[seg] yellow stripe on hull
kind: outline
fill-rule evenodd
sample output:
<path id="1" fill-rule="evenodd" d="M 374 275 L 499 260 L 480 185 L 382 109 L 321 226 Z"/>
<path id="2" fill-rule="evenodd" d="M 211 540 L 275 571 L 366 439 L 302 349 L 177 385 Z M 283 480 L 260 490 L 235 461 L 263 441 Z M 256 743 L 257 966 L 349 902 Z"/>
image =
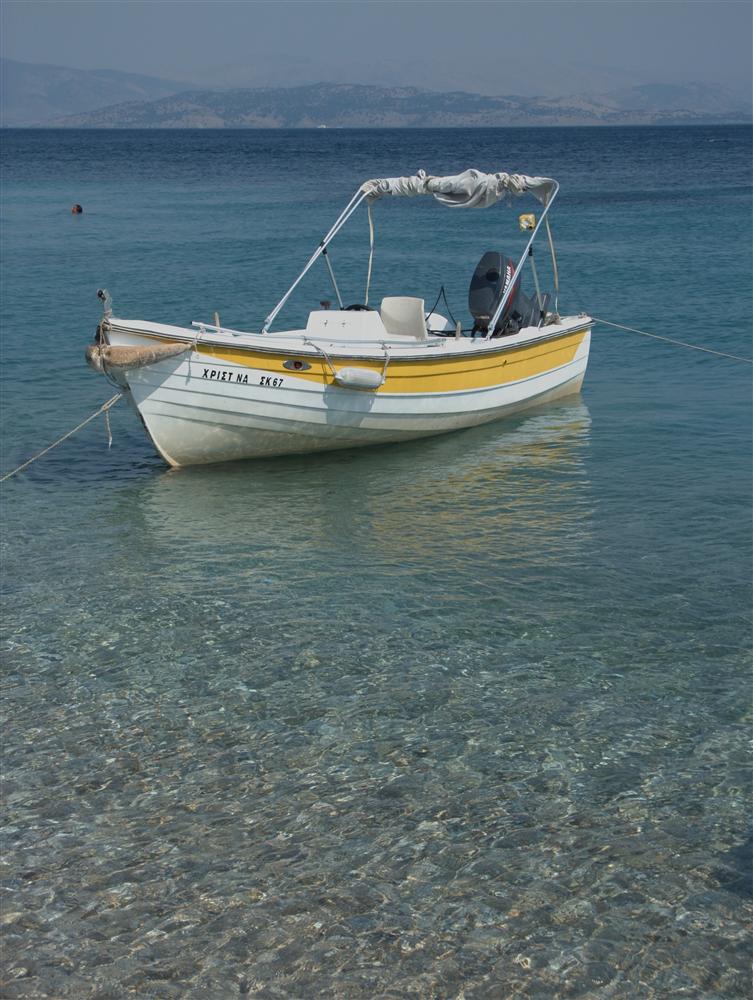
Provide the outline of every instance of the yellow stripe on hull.
<path id="1" fill-rule="evenodd" d="M 579 330 L 533 344 L 491 352 L 420 359 L 389 360 L 385 383 L 376 391 L 393 394 L 442 393 L 486 388 L 518 381 L 539 375 L 573 361 L 587 331 Z M 199 354 L 234 364 L 274 373 L 286 377 L 292 373 L 282 365 L 285 361 L 296 357 L 295 353 L 271 353 L 199 344 L 197 350 Z M 331 371 L 325 360 L 306 355 L 305 359 L 311 368 L 293 373 L 296 378 L 330 384 L 335 382 Z M 381 360 L 353 359 L 351 364 L 381 373 L 385 364 Z M 335 364 L 342 365 L 344 360 L 338 357 Z"/>

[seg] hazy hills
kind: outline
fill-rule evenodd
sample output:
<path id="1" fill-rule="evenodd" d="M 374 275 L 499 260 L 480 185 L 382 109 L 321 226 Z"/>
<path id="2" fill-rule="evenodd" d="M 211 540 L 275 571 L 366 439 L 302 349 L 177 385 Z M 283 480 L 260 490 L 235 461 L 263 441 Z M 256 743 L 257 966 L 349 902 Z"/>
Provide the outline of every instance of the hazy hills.
<path id="1" fill-rule="evenodd" d="M 0 62 L 0 121 L 3 126 L 20 126 L 45 125 L 62 116 L 85 113 L 92 110 L 129 101 L 147 102 L 190 88 L 188 84 L 135 74 L 109 70 L 87 71 L 52 65 L 29 64 L 3 58 Z"/>
<path id="2" fill-rule="evenodd" d="M 308 86 L 212 91 L 189 91 L 147 102 L 131 102 L 65 118 L 56 124 L 69 127 L 192 128 L 389 127 L 431 127 L 545 125 L 662 124 L 750 121 L 749 111 L 719 108 L 718 96 L 712 109 L 700 108 L 697 93 L 694 107 L 672 106 L 662 92 L 664 107 L 653 105 L 649 87 L 636 94 L 636 106 L 631 107 L 628 94 L 608 98 L 568 97 L 547 98 L 495 97 L 461 92 L 439 93 L 407 87 L 391 88 L 361 85 L 317 84 Z"/>
<path id="3" fill-rule="evenodd" d="M 324 83 L 284 87 L 202 90 L 178 82 L 113 71 L 82 71 L 50 66 L 35 66 L 3 60 L 2 125 L 102 128 L 199 128 L 418 127 L 720 123 L 752 121 L 751 107 L 722 88 L 704 84 L 670 85 L 650 84 L 596 96 L 523 97 L 515 95 L 493 96 L 457 91 L 443 93 L 412 87 L 387 87 L 371 85 Z"/>

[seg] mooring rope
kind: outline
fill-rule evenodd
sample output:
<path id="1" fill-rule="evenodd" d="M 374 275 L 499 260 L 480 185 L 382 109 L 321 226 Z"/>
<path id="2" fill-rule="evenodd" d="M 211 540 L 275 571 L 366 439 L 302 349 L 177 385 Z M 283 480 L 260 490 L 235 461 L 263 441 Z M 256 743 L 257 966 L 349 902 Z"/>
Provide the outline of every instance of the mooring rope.
<path id="1" fill-rule="evenodd" d="M 118 392 L 80 423 L 48 446 L 17 467 L 0 477 L 0 483 L 4 482 L 25 469 L 79 431 L 98 416 L 104 414 L 109 447 L 112 442 L 108 411 L 122 398 L 123 392 Z M 637 334 L 685 348 L 744 363 L 753 364 L 753 359 L 740 356 L 685 342 L 616 323 L 592 316 L 594 323 Z M 337 373 L 327 353 L 315 342 L 304 339 L 304 343 L 308 343 L 322 354 L 334 377 Z M 388 352 L 384 344 L 385 351 L 385 363 L 382 375 L 384 379 L 389 361 Z M 204 332 L 203 327 L 194 340 L 194 349 Z M 369 281 L 371 276 L 369 267 Z"/>
<path id="2" fill-rule="evenodd" d="M 104 413 L 105 417 L 109 444 L 111 444 L 112 439 L 109 427 L 109 409 L 116 404 L 123 394 L 119 392 L 101 406 L 97 410 L 76 426 L 47 447 L 33 456 L 16 468 L 0 477 L 0 483 L 14 476 L 29 466 L 50 451 L 72 436 L 98 416 Z"/>
<path id="3" fill-rule="evenodd" d="M 735 355 L 696 345 L 652 333 L 645 331 L 611 322 L 592 316 L 594 322 L 626 331 L 631 332 L 686 348 L 749 364 L 753 364 L 753 359 Z"/>
<path id="4" fill-rule="evenodd" d="M 333 379 L 336 379 L 337 375 L 337 371 L 334 366 L 327 352 L 316 342 L 304 337 L 303 342 L 305 346 L 307 344 L 311 346 L 322 355 L 327 365 L 329 366 Z"/>

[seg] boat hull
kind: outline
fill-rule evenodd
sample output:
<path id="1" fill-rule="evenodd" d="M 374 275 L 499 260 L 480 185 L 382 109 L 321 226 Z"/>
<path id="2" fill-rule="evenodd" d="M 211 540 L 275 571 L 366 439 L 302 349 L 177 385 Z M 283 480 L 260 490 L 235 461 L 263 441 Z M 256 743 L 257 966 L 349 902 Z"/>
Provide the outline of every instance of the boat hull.
<path id="1" fill-rule="evenodd" d="M 117 376 L 133 402 L 158 453 L 174 467 L 368 446 L 435 435 L 479 425 L 579 391 L 585 374 L 590 344 L 590 328 L 582 328 L 533 346 L 527 344 L 512 351 L 478 352 L 463 356 L 408 362 L 391 361 L 385 383 L 377 392 L 336 385 L 323 361 L 320 367 L 307 363 L 306 376 L 281 369 L 279 360 L 263 360 L 237 352 L 208 352 L 205 347 Z"/>

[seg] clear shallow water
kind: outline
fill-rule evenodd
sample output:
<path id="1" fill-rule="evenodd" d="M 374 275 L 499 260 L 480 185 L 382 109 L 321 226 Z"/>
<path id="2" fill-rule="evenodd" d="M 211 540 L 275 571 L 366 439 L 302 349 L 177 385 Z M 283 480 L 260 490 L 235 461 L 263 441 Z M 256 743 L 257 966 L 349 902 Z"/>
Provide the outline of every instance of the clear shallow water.
<path id="1" fill-rule="evenodd" d="M 113 410 L 114 448 L 97 422 L 6 486 L 4 494 L 4 997 L 427 997 L 747 997 L 751 914 L 748 763 L 744 741 L 749 724 L 750 372 L 746 367 L 600 329 L 582 397 L 474 431 L 371 451 L 173 472 L 164 469 L 126 407 Z M 369 175 L 502 164 L 559 177 L 564 188 L 555 218 L 566 309 L 588 308 L 596 315 L 740 354 L 750 353 L 750 129 L 698 129 L 281 133 L 5 133 L 3 145 L 3 469 L 9 469 L 95 408 L 110 389 L 83 366 L 82 353 L 98 319 L 97 286 L 108 286 L 120 315 L 189 322 L 218 310 L 228 326 L 258 323 L 358 181 Z M 394 287 L 432 299 L 441 280 L 461 316 L 468 277 L 481 252 L 500 243 L 505 211 L 462 215 L 411 204 L 403 215 L 387 205 L 377 220 L 376 296 Z M 362 296 L 366 222 L 332 256 L 354 302 Z M 290 315 L 292 321 L 329 291 L 317 272 Z"/>

